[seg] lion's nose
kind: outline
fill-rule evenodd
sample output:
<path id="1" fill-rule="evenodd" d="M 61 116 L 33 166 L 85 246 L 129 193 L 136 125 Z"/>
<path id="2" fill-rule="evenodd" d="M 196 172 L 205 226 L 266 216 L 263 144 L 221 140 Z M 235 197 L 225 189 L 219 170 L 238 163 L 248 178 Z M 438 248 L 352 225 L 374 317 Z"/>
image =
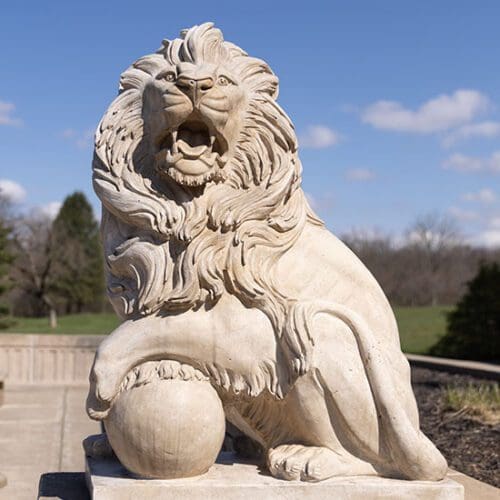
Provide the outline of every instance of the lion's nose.
<path id="1" fill-rule="evenodd" d="M 211 89 L 214 85 L 214 81 L 212 77 L 195 78 L 181 75 L 177 80 L 177 86 L 187 95 L 194 101 L 198 99 L 202 94 Z"/>

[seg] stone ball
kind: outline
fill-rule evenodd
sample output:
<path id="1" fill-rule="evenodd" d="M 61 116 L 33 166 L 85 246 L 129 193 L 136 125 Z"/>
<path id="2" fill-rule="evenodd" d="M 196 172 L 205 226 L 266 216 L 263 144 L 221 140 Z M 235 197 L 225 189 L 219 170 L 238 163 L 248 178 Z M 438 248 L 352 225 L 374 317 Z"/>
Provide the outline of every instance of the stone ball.
<path id="1" fill-rule="evenodd" d="M 115 400 L 109 414 L 105 420 L 105 426 L 110 444 L 121 463 L 132 473 L 146 478 L 169 479 L 194 476 L 203 474 L 213 465 L 221 448 L 225 433 L 225 416 L 221 401 L 217 393 L 208 381 L 191 367 L 172 362 L 161 364 L 149 362 L 142 366 L 125 384 L 128 388 L 121 391 Z"/>

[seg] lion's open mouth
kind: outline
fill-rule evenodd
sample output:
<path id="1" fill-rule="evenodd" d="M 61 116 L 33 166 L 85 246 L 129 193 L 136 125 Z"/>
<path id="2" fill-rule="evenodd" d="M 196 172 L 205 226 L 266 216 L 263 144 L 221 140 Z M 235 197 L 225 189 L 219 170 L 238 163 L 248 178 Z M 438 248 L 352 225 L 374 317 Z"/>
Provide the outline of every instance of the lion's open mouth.
<path id="1" fill-rule="evenodd" d="M 161 142 L 160 151 L 164 163 L 160 168 L 181 183 L 192 184 L 198 184 L 212 177 L 211 169 L 215 166 L 222 167 L 226 161 L 226 154 L 227 148 L 224 138 L 202 120 L 194 118 L 185 121 L 175 129 L 171 130 Z"/>

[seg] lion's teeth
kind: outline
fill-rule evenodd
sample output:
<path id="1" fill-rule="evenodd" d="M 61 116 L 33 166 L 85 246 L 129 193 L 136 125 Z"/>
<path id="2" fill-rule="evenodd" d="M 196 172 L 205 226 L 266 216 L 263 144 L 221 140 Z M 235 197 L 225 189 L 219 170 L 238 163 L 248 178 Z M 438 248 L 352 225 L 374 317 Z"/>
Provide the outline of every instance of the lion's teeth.
<path id="1" fill-rule="evenodd" d="M 171 133 L 172 141 L 172 149 L 171 147 L 173 154 L 178 153 L 177 142 L 177 138 L 178 132 L 177 130 L 173 130 Z"/>
<path id="2" fill-rule="evenodd" d="M 213 146 L 216 138 L 215 135 L 211 135 L 210 138 L 210 146 Z"/>
<path id="3" fill-rule="evenodd" d="M 168 164 L 173 164 L 177 162 L 178 160 L 182 158 L 182 154 L 180 153 L 171 154 L 171 152 L 169 151 L 167 151 L 166 160 Z"/>

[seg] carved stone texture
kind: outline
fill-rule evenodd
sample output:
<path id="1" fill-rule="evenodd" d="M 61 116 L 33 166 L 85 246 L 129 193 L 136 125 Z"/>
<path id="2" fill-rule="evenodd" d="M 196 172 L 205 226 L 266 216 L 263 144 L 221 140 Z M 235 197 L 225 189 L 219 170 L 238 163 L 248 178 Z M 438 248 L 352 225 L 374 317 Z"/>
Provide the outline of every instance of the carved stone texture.
<path id="1" fill-rule="evenodd" d="M 142 364 L 127 376 L 105 422 L 107 436 L 112 448 L 124 466 L 144 477 L 170 479 L 204 474 L 214 463 L 223 443 L 225 432 L 225 416 L 221 402 L 216 392 L 203 374 L 189 365 L 182 365 L 175 361 L 166 360 L 159 362 L 152 361 Z M 147 411 L 151 406 L 155 411 Z"/>
<path id="2" fill-rule="evenodd" d="M 131 478 L 119 463 L 114 459 L 100 460 L 88 458 L 86 468 L 86 480 L 92 500 L 122 500 L 126 499 L 155 500 L 277 500 L 400 500 L 404 499 L 419 500 L 464 500 L 464 488 L 458 483 L 447 477 L 439 482 L 397 480 L 370 476 L 338 477 L 315 483 L 307 483 L 295 481 L 282 481 L 274 479 L 253 464 L 236 460 L 228 454 L 222 453 L 213 467 L 203 477 L 171 480 L 156 480 Z M 482 489 L 484 483 L 474 484 L 475 490 L 466 487 L 471 499 L 478 500 L 497 500 L 496 491 L 493 487 L 489 497 Z M 471 480 L 465 475 L 461 479 Z M 476 491 L 481 493 L 475 496 Z"/>
<path id="3" fill-rule="evenodd" d="M 95 419 L 113 418 L 115 404 L 124 412 L 141 400 L 141 425 L 110 436 L 115 451 L 128 449 L 134 432 L 148 434 L 159 414 L 172 403 L 170 390 L 164 390 L 165 398 L 130 395 L 119 392 L 129 374 L 148 361 L 173 360 L 192 367 L 205 376 L 221 398 L 227 420 L 264 446 L 270 474 L 281 479 L 315 481 L 335 476 L 375 474 L 393 478 L 437 481 L 444 477 L 448 464 L 431 442 L 420 432 L 417 408 L 411 388 L 409 366 L 400 349 L 397 326 L 390 306 L 377 282 L 354 254 L 327 230 L 309 206 L 301 188 L 301 169 L 294 126 L 276 101 L 279 81 L 265 62 L 247 55 L 241 48 L 223 40 L 221 32 L 209 23 L 183 31 L 177 40 L 165 40 L 156 53 L 140 58 L 121 75 L 119 94 L 105 114 L 96 132 L 93 185 L 103 204 L 102 227 L 109 298 L 124 322 L 100 344 L 91 373 L 87 412 Z M 163 441 L 159 432 L 156 453 L 171 452 Z M 150 452 L 148 468 L 155 469 L 155 456 Z M 194 418 L 188 405 L 182 418 Z M 182 442 L 195 436 L 178 436 Z"/>

